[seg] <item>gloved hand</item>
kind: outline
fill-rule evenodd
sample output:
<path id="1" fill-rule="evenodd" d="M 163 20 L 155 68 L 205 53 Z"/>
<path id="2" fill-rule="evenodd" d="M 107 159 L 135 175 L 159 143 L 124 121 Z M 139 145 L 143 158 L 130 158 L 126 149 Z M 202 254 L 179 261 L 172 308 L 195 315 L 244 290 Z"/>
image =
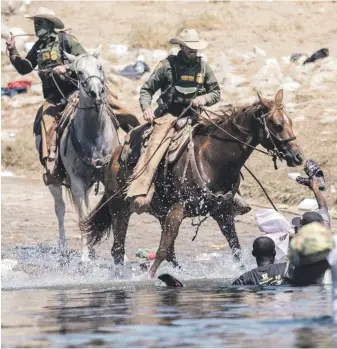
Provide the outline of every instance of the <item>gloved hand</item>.
<path id="1" fill-rule="evenodd" d="M 67 71 L 65 66 L 63 65 L 59 65 L 53 68 L 53 72 L 58 75 L 61 75 L 66 74 Z"/>
<path id="2" fill-rule="evenodd" d="M 192 99 L 192 106 L 198 107 L 203 106 L 206 104 L 206 101 L 204 96 L 200 96 L 196 97 L 193 101 Z"/>
<path id="3" fill-rule="evenodd" d="M 143 118 L 144 116 L 145 121 L 152 123 L 155 117 L 154 113 L 151 107 L 150 107 L 146 109 L 145 109 L 143 113 Z"/>
<path id="4" fill-rule="evenodd" d="M 7 39 L 6 44 L 6 46 L 8 50 L 9 51 L 13 50 L 15 47 L 15 37 L 13 35 L 9 35 L 11 36 Z"/>

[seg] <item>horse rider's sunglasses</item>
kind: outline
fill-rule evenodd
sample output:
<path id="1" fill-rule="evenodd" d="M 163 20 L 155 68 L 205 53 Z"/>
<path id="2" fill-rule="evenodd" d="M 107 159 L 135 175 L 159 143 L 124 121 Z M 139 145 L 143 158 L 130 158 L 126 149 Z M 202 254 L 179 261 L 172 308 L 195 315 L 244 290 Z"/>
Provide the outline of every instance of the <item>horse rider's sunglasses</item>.
<path id="1" fill-rule="evenodd" d="M 35 19 L 34 21 L 34 25 L 40 26 L 41 25 L 45 24 L 46 22 L 46 20 L 44 19 Z"/>

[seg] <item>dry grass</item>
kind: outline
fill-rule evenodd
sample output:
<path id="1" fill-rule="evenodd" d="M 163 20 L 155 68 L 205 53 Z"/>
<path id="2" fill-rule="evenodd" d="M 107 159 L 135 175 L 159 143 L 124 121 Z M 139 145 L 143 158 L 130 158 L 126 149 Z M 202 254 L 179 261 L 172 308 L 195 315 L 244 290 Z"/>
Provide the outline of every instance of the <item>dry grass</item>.
<path id="1" fill-rule="evenodd" d="M 177 30 L 176 26 L 172 25 L 160 23 L 149 24 L 139 23 L 134 23 L 131 28 L 130 33 L 127 38 L 128 44 L 131 48 L 136 48 L 159 49 L 168 49 L 170 46 L 169 39 L 175 35 Z"/>
<path id="2" fill-rule="evenodd" d="M 30 125 L 24 128 L 23 128 L 21 132 L 17 134 L 15 142 L 8 142 L 2 141 L 1 145 L 2 167 L 7 169 L 31 171 L 36 171 L 41 169 L 41 165 L 39 161 L 37 152 L 35 148 L 34 137 L 32 133 L 32 126 Z"/>
<path id="3" fill-rule="evenodd" d="M 184 28 L 190 29 L 192 28 L 196 28 L 204 34 L 213 30 L 220 30 L 224 28 L 228 28 L 232 22 L 232 16 L 229 12 L 225 14 L 214 11 L 210 11 L 195 15 L 175 22 L 171 21 L 164 24 L 160 22 L 150 24 L 148 23 L 136 23 L 132 25 L 127 41 L 129 46 L 133 48 L 164 49 L 170 48 L 169 39 L 179 33 Z"/>
<path id="4" fill-rule="evenodd" d="M 194 16 L 191 18 L 187 19 L 182 22 L 182 28 L 197 28 L 200 32 L 210 31 L 218 29 L 223 29 L 228 27 L 229 22 L 231 22 L 231 17 L 228 13 L 225 15 L 222 13 L 216 12 L 205 12 L 198 16 Z"/>

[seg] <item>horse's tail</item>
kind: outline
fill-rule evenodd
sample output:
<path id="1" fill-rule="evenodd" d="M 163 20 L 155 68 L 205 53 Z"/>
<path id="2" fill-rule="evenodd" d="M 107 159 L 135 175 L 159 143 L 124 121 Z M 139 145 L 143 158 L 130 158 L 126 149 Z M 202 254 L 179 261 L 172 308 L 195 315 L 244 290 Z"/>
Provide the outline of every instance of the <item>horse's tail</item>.
<path id="1" fill-rule="evenodd" d="M 88 241 L 89 244 L 94 245 L 101 241 L 105 236 L 109 236 L 112 230 L 113 214 L 110 210 L 110 205 L 107 201 L 108 198 L 105 192 L 97 206 L 95 208 L 80 224 L 81 231 L 87 235 Z"/>

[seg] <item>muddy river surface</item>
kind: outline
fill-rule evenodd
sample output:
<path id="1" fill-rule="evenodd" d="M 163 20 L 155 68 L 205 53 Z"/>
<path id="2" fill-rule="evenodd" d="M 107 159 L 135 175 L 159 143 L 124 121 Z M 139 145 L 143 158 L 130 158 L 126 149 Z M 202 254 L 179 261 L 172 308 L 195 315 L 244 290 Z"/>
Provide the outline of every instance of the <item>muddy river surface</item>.
<path id="1" fill-rule="evenodd" d="M 139 267 L 139 262 L 134 255 L 138 247 L 153 248 L 159 245 L 159 223 L 148 215 L 132 216 L 126 246 L 126 254 L 129 260 L 123 269 L 117 270 L 112 266 L 110 257 L 111 237 L 98 247 L 96 261 L 89 265 L 81 265 L 79 252 L 80 240 L 75 214 L 68 203 L 66 217 L 66 229 L 70 253 L 65 263 L 57 249 L 57 228 L 52 199 L 47 189 L 37 180 L 9 177 L 2 177 L 2 297 L 1 303 L 2 347 L 246 347 L 337 347 L 336 329 L 331 323 L 330 286 L 314 286 L 306 288 L 276 287 L 259 288 L 231 287 L 230 283 L 242 273 L 239 266 L 233 263 L 226 241 L 213 221 L 208 220 L 202 226 L 195 241 L 191 241 L 195 231 L 188 219 L 183 223 L 177 242 L 177 255 L 183 267 L 183 271 L 175 271 L 167 264 L 162 265 L 159 272 L 171 271 L 184 282 L 185 288 L 168 289 L 159 280 L 151 279 Z M 247 269 L 255 265 L 251 253 L 251 242 L 259 235 L 254 218 L 254 211 L 238 219 L 237 227 L 244 254 L 244 262 Z"/>

